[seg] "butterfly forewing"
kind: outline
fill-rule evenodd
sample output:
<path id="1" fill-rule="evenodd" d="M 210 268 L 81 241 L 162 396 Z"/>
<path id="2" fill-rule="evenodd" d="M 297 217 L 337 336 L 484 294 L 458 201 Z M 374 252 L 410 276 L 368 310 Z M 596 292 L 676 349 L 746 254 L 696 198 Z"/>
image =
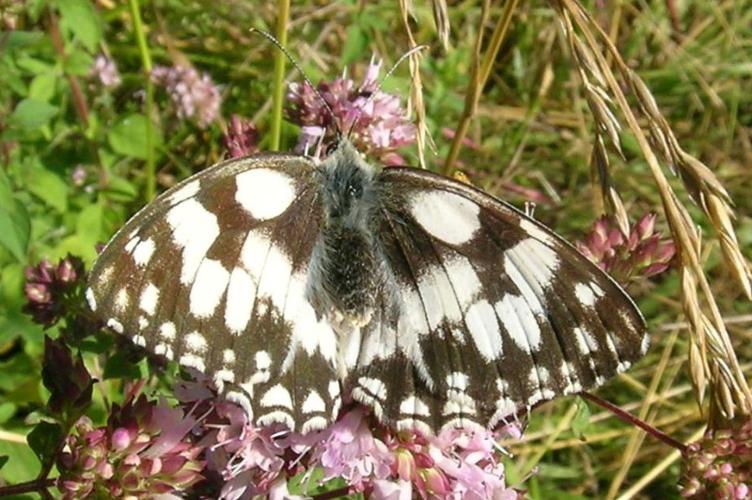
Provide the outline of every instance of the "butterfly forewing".
<path id="1" fill-rule="evenodd" d="M 556 395 L 575 393 L 600 384 L 641 357 L 648 347 L 644 323 L 632 301 L 609 277 L 558 236 L 510 206 L 472 187 L 416 169 L 385 168 L 376 182 L 383 191 L 378 237 L 401 301 L 397 315 L 383 307 L 375 323 L 364 329 L 360 368 L 351 376 L 355 398 L 371 406 L 379 405 L 387 420 L 400 426 L 438 428 L 472 422 L 491 426 Z M 378 344 L 394 345 L 386 356 L 378 354 Z M 395 340 L 384 340 L 391 333 Z"/>
<path id="2" fill-rule="evenodd" d="M 104 249 L 91 275 L 88 296 L 91 307 L 114 330 L 129 335 L 136 344 L 207 374 L 261 423 L 281 422 L 305 431 L 326 426 L 339 409 L 339 388 L 334 369 L 336 348 L 334 332 L 307 301 L 305 291 L 312 251 L 318 236 L 322 211 L 314 164 L 304 158 L 284 155 L 266 155 L 226 162 L 205 171 L 170 190 L 131 219 Z"/>

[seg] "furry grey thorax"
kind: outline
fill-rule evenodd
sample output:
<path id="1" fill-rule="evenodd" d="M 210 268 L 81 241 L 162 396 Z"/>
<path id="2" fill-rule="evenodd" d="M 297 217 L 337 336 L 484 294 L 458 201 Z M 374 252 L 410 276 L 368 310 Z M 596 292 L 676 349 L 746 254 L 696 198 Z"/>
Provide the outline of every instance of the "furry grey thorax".
<path id="1" fill-rule="evenodd" d="M 324 215 L 322 230 L 314 255 L 319 291 L 315 285 L 313 291 L 318 303 L 323 303 L 325 310 L 331 311 L 333 321 L 346 329 L 362 326 L 369 323 L 375 305 L 374 301 L 380 284 L 380 270 L 376 257 L 377 252 L 372 222 L 379 203 L 373 178 L 379 171 L 367 163 L 349 141 L 343 139 L 337 148 L 319 167 Z"/>

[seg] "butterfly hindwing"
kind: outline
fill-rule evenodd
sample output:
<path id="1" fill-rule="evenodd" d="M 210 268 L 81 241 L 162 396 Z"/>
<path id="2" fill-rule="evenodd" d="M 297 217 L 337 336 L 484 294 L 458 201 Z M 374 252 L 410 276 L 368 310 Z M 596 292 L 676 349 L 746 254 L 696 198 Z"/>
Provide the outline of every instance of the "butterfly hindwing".
<path id="1" fill-rule="evenodd" d="M 575 393 L 600 384 L 641 357 L 648 347 L 644 323 L 634 304 L 615 282 L 558 236 L 510 206 L 470 186 L 423 171 L 406 168 L 385 168 L 375 182 L 384 194 L 377 233 L 401 303 L 396 314 L 385 309 L 379 319 L 386 324 L 371 324 L 363 333 L 362 363 L 351 378 L 356 398 L 369 405 L 380 404 L 386 420 L 401 425 L 429 426 L 435 430 L 447 425 L 494 425 L 522 410 L 559 395 Z M 394 354 L 373 361 L 368 349 L 387 332 L 394 332 Z M 382 401 L 372 401 L 373 393 L 357 387 L 365 385 L 378 386 L 385 395 Z"/>
<path id="2" fill-rule="evenodd" d="M 91 307 L 109 326 L 151 351 L 207 374 L 261 423 L 281 422 L 292 428 L 307 430 L 324 427 L 337 415 L 340 397 L 334 367 L 336 348 L 335 334 L 329 325 L 318 316 L 306 299 L 306 277 L 319 229 L 322 210 L 314 164 L 304 158 L 287 155 L 266 155 L 225 162 L 198 174 L 163 194 L 129 221 L 105 248 L 92 272 L 88 296 Z"/>

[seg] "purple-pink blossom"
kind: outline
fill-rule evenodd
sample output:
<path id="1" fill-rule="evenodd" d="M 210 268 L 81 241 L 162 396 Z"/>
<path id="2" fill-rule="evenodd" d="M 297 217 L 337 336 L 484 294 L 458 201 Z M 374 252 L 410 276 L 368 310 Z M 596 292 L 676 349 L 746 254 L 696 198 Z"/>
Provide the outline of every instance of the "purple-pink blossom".
<path id="1" fill-rule="evenodd" d="M 105 88 L 117 88 L 122 82 L 120 74 L 114 60 L 103 54 L 98 54 L 91 69 L 91 75 L 95 76 Z"/>
<path id="2" fill-rule="evenodd" d="M 318 156 L 328 150 L 328 146 L 335 142 L 339 132 L 347 138 L 362 152 L 376 157 L 387 164 L 404 164 L 402 158 L 395 152 L 398 148 L 415 142 L 416 127 L 409 120 L 406 112 L 397 96 L 385 92 L 379 88 L 377 79 L 382 63 L 371 61 L 359 86 L 347 77 L 338 78 L 330 82 L 322 82 L 317 86 L 318 94 L 307 82 L 290 84 L 288 93 L 286 110 L 288 118 L 302 127 L 297 150 Z"/>
<path id="3" fill-rule="evenodd" d="M 614 220 L 606 216 L 600 217 L 593 225 L 585 241 L 577 241 L 576 246 L 579 251 L 619 281 L 623 283 L 636 276 L 651 277 L 667 270 L 675 254 L 675 244 L 655 231 L 656 214 L 648 213 L 632 226 L 628 235 L 623 234 Z"/>
<path id="4" fill-rule="evenodd" d="M 207 73 L 199 73 L 194 67 L 180 65 L 170 67 L 162 66 L 154 67 L 151 74 L 152 81 L 166 89 L 176 109 L 177 116 L 182 119 L 193 119 L 200 127 L 205 128 L 219 117 L 221 102 L 221 97 L 219 89 Z"/>

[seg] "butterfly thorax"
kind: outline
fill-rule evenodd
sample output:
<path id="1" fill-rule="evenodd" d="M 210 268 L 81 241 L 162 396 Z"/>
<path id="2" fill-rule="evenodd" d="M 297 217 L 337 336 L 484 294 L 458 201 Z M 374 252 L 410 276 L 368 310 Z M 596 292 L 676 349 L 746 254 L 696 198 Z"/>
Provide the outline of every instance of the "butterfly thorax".
<path id="1" fill-rule="evenodd" d="M 343 141 L 336 151 L 320 165 L 322 195 L 324 214 L 323 225 L 316 255 L 320 272 L 321 293 L 326 296 L 321 301 L 327 305 L 333 320 L 346 328 L 359 327 L 369 323 L 374 307 L 374 302 L 380 282 L 372 226 L 373 214 L 377 206 L 373 178 L 376 170 L 364 161 L 360 155 L 349 142 Z"/>

